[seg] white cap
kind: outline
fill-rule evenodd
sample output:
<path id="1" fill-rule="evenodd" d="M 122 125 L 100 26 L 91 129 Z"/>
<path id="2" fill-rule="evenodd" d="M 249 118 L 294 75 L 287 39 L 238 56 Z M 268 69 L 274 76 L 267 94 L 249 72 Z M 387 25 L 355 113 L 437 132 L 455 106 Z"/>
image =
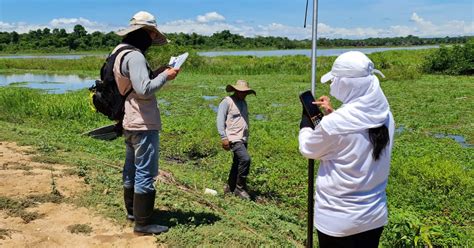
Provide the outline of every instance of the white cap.
<path id="1" fill-rule="evenodd" d="M 373 63 L 366 55 L 361 52 L 357 51 L 349 51 L 338 56 L 333 65 L 331 71 L 325 74 L 321 78 L 321 83 L 325 83 L 331 80 L 335 77 L 343 77 L 350 78 L 365 77 L 374 73 L 378 73 L 383 77 L 385 77 L 381 72 L 375 69 Z"/>
<path id="2" fill-rule="evenodd" d="M 168 41 L 163 33 L 159 31 L 157 27 L 157 23 L 155 17 L 151 14 L 147 12 L 143 11 L 139 11 L 134 15 L 130 21 L 129 26 L 129 27 L 123 30 L 116 32 L 119 36 L 125 36 L 129 33 L 142 28 L 157 33 L 157 37 L 153 40 L 153 44 L 163 45 L 167 43 L 168 43 Z"/>

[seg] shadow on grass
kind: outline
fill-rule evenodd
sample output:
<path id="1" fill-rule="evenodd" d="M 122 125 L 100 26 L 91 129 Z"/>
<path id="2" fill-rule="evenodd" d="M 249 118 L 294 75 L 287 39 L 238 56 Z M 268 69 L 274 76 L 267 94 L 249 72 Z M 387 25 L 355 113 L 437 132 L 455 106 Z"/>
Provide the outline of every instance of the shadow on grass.
<path id="1" fill-rule="evenodd" d="M 250 189 L 248 192 L 252 200 L 253 201 L 259 203 L 268 203 L 272 201 L 280 201 L 282 200 L 282 196 L 278 193 L 275 191 L 266 191 L 254 190 Z"/>
<path id="2" fill-rule="evenodd" d="M 211 225 L 216 222 L 221 220 L 221 218 L 213 213 L 199 212 L 198 213 L 194 212 L 186 212 L 179 210 L 163 210 L 155 209 L 153 218 L 155 223 L 160 225 L 164 225 L 170 227 L 178 225 L 189 225 L 196 226 L 207 225 Z"/>

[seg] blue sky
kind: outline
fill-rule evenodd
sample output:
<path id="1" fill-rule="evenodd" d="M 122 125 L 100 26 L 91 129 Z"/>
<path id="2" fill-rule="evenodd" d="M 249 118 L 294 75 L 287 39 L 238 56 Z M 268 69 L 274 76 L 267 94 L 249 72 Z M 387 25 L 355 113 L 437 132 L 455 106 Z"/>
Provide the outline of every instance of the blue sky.
<path id="1" fill-rule="evenodd" d="M 207 35 L 226 29 L 245 36 L 284 36 L 294 39 L 311 38 L 311 27 L 303 29 L 304 11 L 306 0 L 176 0 L 172 1 L 150 0 L 0 0 L 0 31 L 16 31 L 21 33 L 40 28 L 66 28 L 69 32 L 75 24 L 81 24 L 89 31 L 115 31 L 126 26 L 131 16 L 138 11 L 145 10 L 155 15 L 160 29 L 166 32 L 175 32 L 196 33 Z M 435 37 L 469 35 L 474 35 L 474 0 L 469 0 L 319 0 L 319 15 L 318 36 L 330 38 L 356 38 L 405 36 L 409 34 L 424 37 Z M 308 21 L 310 25 L 311 12 Z"/>

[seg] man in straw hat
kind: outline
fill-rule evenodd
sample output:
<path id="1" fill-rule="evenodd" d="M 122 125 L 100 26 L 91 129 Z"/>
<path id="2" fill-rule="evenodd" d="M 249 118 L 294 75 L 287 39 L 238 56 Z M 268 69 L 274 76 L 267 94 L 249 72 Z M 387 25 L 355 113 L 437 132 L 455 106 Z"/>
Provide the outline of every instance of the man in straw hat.
<path id="1" fill-rule="evenodd" d="M 154 185 L 158 172 L 159 142 L 159 132 L 161 128 L 161 120 L 156 98 L 154 93 L 160 89 L 168 80 L 172 80 L 176 77 L 179 70 L 171 68 L 164 68 L 159 72 L 152 73 L 144 54 L 152 44 L 163 45 L 168 42 L 165 36 L 158 30 L 155 17 L 147 12 L 141 11 L 134 15 L 127 28 L 116 33 L 124 38 L 122 42 L 113 50 L 112 54 L 118 53 L 114 63 L 114 74 L 120 93 L 126 97 L 123 125 L 126 148 L 126 158 L 123 171 L 124 199 L 128 220 L 135 221 L 134 232 L 149 234 L 156 234 L 167 231 L 169 227 L 152 224 L 152 218 L 156 193 Z"/>
<path id="2" fill-rule="evenodd" d="M 247 191 L 247 187 L 246 182 L 250 167 L 251 160 L 247 150 L 249 131 L 249 124 L 247 104 L 245 100 L 246 96 L 250 94 L 257 94 L 249 87 L 247 82 L 243 80 L 238 80 L 235 85 L 227 85 L 226 92 L 234 92 L 233 95 L 225 97 L 221 102 L 218 109 L 217 118 L 217 128 L 222 140 L 222 146 L 226 151 L 231 150 L 233 153 L 233 161 L 229 175 L 227 184 L 224 190 L 225 193 L 233 192 L 237 196 L 248 201 L 250 197 Z"/>

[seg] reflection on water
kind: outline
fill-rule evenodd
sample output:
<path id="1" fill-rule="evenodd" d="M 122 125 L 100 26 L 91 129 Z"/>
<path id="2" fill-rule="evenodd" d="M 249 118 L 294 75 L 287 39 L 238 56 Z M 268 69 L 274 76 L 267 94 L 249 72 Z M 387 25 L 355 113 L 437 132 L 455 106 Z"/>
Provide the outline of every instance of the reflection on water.
<path id="1" fill-rule="evenodd" d="M 171 103 L 166 100 L 164 99 L 159 99 L 158 101 L 159 105 L 162 105 L 169 106 L 170 104 Z"/>
<path id="2" fill-rule="evenodd" d="M 274 107 L 281 107 L 285 106 L 285 104 L 279 103 L 272 103 L 271 106 Z"/>
<path id="3" fill-rule="evenodd" d="M 464 137 L 460 135 L 444 134 L 443 134 L 437 133 L 439 134 L 434 134 L 434 137 L 437 138 L 448 138 L 452 139 L 456 142 L 460 144 L 461 146 L 465 148 L 469 148 L 474 147 L 474 145 L 467 143 Z"/>
<path id="4" fill-rule="evenodd" d="M 266 120 L 266 116 L 262 114 L 257 114 L 255 117 L 256 120 Z"/>
<path id="5" fill-rule="evenodd" d="M 253 56 L 258 57 L 275 56 L 298 55 L 303 55 L 309 57 L 311 56 L 311 49 L 293 49 L 291 50 L 278 50 L 256 51 L 224 51 L 202 52 L 198 52 L 199 55 L 208 57 L 225 56 Z M 362 52 L 366 54 L 391 50 L 414 50 L 434 48 L 439 48 L 439 46 L 415 46 L 411 47 L 387 47 L 365 48 L 349 48 L 327 49 L 317 49 L 317 56 L 338 56 L 344 52 L 353 51 L 358 51 Z"/>
<path id="6" fill-rule="evenodd" d="M 46 74 L 37 74 L 27 73 L 25 74 L 11 74 L 7 75 L 3 74 L 0 74 L 0 86 L 4 86 L 12 84 L 12 86 L 46 90 L 48 93 L 59 94 L 69 91 L 77 90 L 89 87 L 93 85 L 95 81 L 94 79 L 82 78 L 76 75 L 68 75 Z"/>
<path id="7" fill-rule="evenodd" d="M 205 96 L 207 95 L 201 97 L 205 100 L 211 100 L 216 99 L 219 97 L 217 96 Z"/>
<path id="8" fill-rule="evenodd" d="M 395 134 L 400 134 L 406 131 L 410 131 L 410 130 L 405 128 L 405 126 L 401 125 L 399 126 L 395 129 Z"/>
<path id="9" fill-rule="evenodd" d="M 218 112 L 218 106 L 217 106 L 213 104 L 209 104 L 208 106 L 216 113 Z"/>
<path id="10" fill-rule="evenodd" d="M 474 147 L 474 145 L 472 144 L 467 143 L 464 137 L 460 135 L 444 134 L 438 133 L 434 133 L 436 134 L 429 134 L 437 138 L 441 139 L 442 138 L 448 138 L 452 139 L 459 144 L 464 148 L 469 148 Z M 413 130 L 402 125 L 399 125 L 395 130 L 395 134 L 398 135 L 399 135 L 406 132 L 410 132 Z"/>
<path id="11" fill-rule="evenodd" d="M 106 55 L 9 55 L 5 56 L 0 56 L 0 59 L 30 59 L 34 58 L 53 59 L 69 59 L 67 60 L 74 59 L 78 59 L 89 56 L 89 57 L 93 56 L 94 57 L 106 57 Z"/>

